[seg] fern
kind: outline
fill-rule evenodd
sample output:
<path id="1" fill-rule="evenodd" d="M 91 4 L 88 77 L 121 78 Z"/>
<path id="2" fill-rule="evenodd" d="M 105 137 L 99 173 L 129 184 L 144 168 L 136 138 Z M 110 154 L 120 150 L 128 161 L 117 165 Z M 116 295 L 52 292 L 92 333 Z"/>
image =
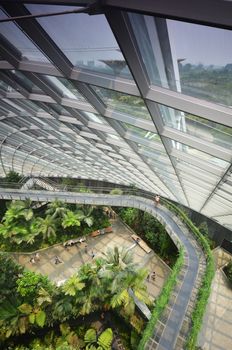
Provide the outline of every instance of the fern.
<path id="1" fill-rule="evenodd" d="M 91 344 L 96 342 L 97 340 L 96 330 L 91 328 L 90 330 L 89 328 L 85 334 L 84 339 L 85 343 Z"/>
<path id="2" fill-rule="evenodd" d="M 102 332 L 98 339 L 98 345 L 104 349 L 102 350 L 109 350 L 111 349 L 111 345 L 113 340 L 113 333 L 111 328 L 107 328 L 103 333 Z"/>

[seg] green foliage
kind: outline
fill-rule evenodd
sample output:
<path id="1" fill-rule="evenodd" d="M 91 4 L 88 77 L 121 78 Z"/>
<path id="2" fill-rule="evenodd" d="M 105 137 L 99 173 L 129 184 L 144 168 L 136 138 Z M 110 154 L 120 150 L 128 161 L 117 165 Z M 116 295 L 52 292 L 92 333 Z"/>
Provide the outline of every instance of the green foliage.
<path id="1" fill-rule="evenodd" d="M 22 178 L 23 177 L 16 172 L 12 170 L 7 173 L 5 178 L 4 179 L 5 182 L 10 183 L 18 183 Z"/>
<path id="2" fill-rule="evenodd" d="M 82 281 L 81 283 L 80 277 L 79 279 L 78 276 L 74 275 L 68 279 L 62 287 L 62 288 L 66 295 L 74 296 L 81 290 L 85 287 L 85 285 Z"/>
<path id="3" fill-rule="evenodd" d="M 117 195 L 122 195 L 123 193 L 123 191 L 121 189 L 117 188 L 113 189 L 110 191 L 110 194 Z"/>
<path id="4" fill-rule="evenodd" d="M 198 228 L 198 229 L 200 232 L 205 238 L 207 240 L 210 247 L 212 250 L 215 246 L 215 243 L 209 236 L 208 226 L 206 221 L 202 221 Z"/>
<path id="5" fill-rule="evenodd" d="M 65 228 L 69 227 L 80 226 L 81 224 L 79 217 L 77 214 L 69 210 L 69 212 L 68 210 L 64 216 L 62 223 L 62 226 Z"/>
<path id="6" fill-rule="evenodd" d="M 23 268 L 20 266 L 15 264 L 11 258 L 6 254 L 0 252 L 0 301 L 0 305 L 3 304 L 8 299 L 12 297 L 15 297 L 15 290 L 17 286 L 17 284 L 16 283 L 19 277 L 23 272 Z"/>
<path id="7" fill-rule="evenodd" d="M 205 310 L 210 293 L 211 285 L 215 272 L 214 261 L 212 253 L 209 244 L 207 240 L 201 233 L 184 212 L 176 206 L 168 201 L 163 199 L 164 204 L 171 210 L 177 214 L 195 236 L 202 248 L 206 256 L 207 264 L 201 287 L 198 292 L 197 301 L 192 314 L 192 325 L 190 333 L 187 342 L 186 349 L 191 350 L 195 349 L 198 334 L 202 325 L 202 321 Z"/>
<path id="8" fill-rule="evenodd" d="M 155 326 L 162 313 L 169 301 L 171 294 L 172 291 L 176 283 L 178 275 L 180 271 L 184 261 L 184 253 L 182 247 L 179 252 L 179 256 L 173 268 L 169 277 L 165 283 L 163 288 L 158 298 L 156 299 L 154 308 L 152 312 L 152 315 L 146 327 L 141 340 L 138 347 L 138 350 L 144 350 L 146 344 L 149 339 L 152 335 L 154 331 Z"/>
<path id="9" fill-rule="evenodd" d="M 102 208 L 98 208 L 88 205 L 65 204 L 57 200 L 48 204 L 46 209 L 42 208 L 41 210 L 33 209 L 32 204 L 29 200 L 24 201 L 13 201 L 8 203 L 8 208 L 0 225 L 0 247 L 5 251 L 32 251 L 49 246 L 58 242 L 63 242 L 69 239 L 85 235 L 97 229 L 106 227 L 110 225 L 109 219 L 105 214 Z"/>
<path id="10" fill-rule="evenodd" d="M 41 289 L 42 289 L 48 293 L 48 292 L 53 290 L 53 285 L 49 280 L 47 276 L 46 276 L 29 271 L 24 271 L 21 277 L 20 276 L 16 282 L 17 286 L 17 291 L 23 298 L 29 302 L 34 301 L 39 297 L 41 298 Z"/>
<path id="11" fill-rule="evenodd" d="M 92 329 L 88 329 L 86 333 L 85 332 L 84 340 L 86 344 L 91 344 L 96 342 L 97 341 L 97 337 L 96 330 L 91 328 Z"/>
<path id="12" fill-rule="evenodd" d="M 106 330 L 101 333 L 98 339 L 98 345 L 102 347 L 103 350 L 109 350 L 111 349 L 111 345 L 113 340 L 113 333 L 111 328 L 107 328 Z"/>

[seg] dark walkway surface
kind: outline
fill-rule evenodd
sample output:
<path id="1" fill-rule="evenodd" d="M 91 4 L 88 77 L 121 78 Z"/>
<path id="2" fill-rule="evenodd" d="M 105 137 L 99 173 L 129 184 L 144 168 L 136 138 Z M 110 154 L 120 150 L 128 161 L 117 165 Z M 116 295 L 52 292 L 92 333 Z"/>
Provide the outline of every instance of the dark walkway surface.
<path id="1" fill-rule="evenodd" d="M 25 190 L 13 190 L 1 189 L 0 197 L 7 199 L 24 199 L 29 198 L 35 201 L 50 201 L 57 199 L 67 202 L 73 203 L 115 206 L 134 207 L 150 213 L 166 226 L 167 231 L 173 240 L 178 246 L 183 245 L 185 252 L 185 263 L 179 276 L 177 284 L 169 304 L 163 315 L 162 319 L 157 325 L 152 338 L 148 342 L 145 349 L 172 350 L 184 349 L 185 339 L 190 327 L 190 316 L 197 291 L 205 265 L 204 257 L 200 248 L 189 232 L 183 224 L 177 220 L 177 218 L 164 207 L 156 208 L 151 200 L 145 199 L 141 197 L 122 195 L 96 194 L 90 193 L 54 192 L 45 191 Z"/>

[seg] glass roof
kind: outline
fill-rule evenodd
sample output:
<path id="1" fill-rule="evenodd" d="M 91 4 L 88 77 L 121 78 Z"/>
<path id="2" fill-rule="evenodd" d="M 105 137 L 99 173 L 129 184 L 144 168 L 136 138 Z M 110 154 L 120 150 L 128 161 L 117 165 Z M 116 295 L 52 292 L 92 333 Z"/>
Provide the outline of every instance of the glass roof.
<path id="1" fill-rule="evenodd" d="M 93 71 L 102 72 L 110 74 L 131 77 L 128 67 L 119 47 L 110 28 L 104 15 L 93 16 L 89 16 L 85 14 L 79 14 L 78 17 L 76 15 L 62 16 L 63 17 L 58 16 L 46 18 L 38 18 L 38 21 L 74 66 L 87 69 Z M 70 10 L 70 6 L 26 5 L 27 9 L 33 14 L 48 12 L 56 12 Z M 103 32 L 105 36 L 101 36 Z"/>
<path id="2" fill-rule="evenodd" d="M 223 29 L 215 28 L 196 24 L 164 19 L 140 14 L 129 13 L 129 17 L 140 51 L 145 66 L 150 80 L 152 84 L 157 85 L 174 90 L 181 93 L 222 104 L 232 107 L 232 89 L 231 85 L 232 73 L 232 49 L 231 44 L 232 36 L 231 31 Z M 170 50 L 168 53 L 167 46 Z"/>
<path id="3" fill-rule="evenodd" d="M 26 176 L 66 176 L 108 181 L 128 185 L 132 184 L 138 187 L 182 203 L 232 229 L 232 178 L 231 174 L 232 150 L 232 61 L 231 30 L 187 21 L 155 16 L 151 7 L 145 16 L 138 8 L 128 13 L 121 2 L 120 12 L 112 6 L 104 15 L 104 10 L 99 14 L 65 14 L 58 16 L 22 20 L 0 23 L 0 177 L 12 169 Z M 15 7 L 5 1 L 0 10 L 0 19 L 19 15 L 47 13 L 73 9 L 73 1 L 66 0 L 66 6 L 60 6 L 59 1 L 51 0 L 48 4 L 38 2 L 24 5 L 19 1 Z M 84 7 L 86 2 L 77 2 Z M 131 7 L 139 5 L 134 2 Z"/>

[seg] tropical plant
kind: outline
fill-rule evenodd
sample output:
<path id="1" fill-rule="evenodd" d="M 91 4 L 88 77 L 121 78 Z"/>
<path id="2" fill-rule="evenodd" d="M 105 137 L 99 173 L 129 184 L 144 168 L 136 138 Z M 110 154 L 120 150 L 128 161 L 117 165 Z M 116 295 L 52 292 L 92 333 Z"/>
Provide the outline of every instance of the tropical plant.
<path id="1" fill-rule="evenodd" d="M 40 305 L 42 302 L 42 297 L 47 300 L 48 301 L 50 300 L 48 295 L 49 293 L 51 294 L 54 288 L 54 286 L 50 281 L 47 276 L 45 276 L 29 271 L 24 271 L 22 275 L 18 278 L 16 282 L 17 286 L 17 291 L 23 298 L 29 302 L 36 302 L 38 297 L 40 296 Z"/>
<path id="2" fill-rule="evenodd" d="M 23 242 L 30 244 L 34 243 L 35 238 L 38 234 L 37 229 L 34 218 L 34 214 L 32 208 L 32 204 L 30 200 L 23 201 L 14 201 L 8 204 L 8 209 L 5 214 L 2 220 L 2 224 L 0 226 L 0 233 L 5 241 L 9 239 L 14 243 L 19 244 Z"/>
<path id="3" fill-rule="evenodd" d="M 19 312 L 20 311 L 22 315 L 21 320 L 22 318 L 24 319 L 25 327 L 28 326 L 28 322 L 32 324 L 35 324 L 39 326 L 39 327 L 43 327 L 45 323 L 46 318 L 46 314 L 41 308 L 36 306 L 34 307 L 29 304 L 28 304 L 25 303 L 19 306 L 18 307 Z"/>
<path id="4" fill-rule="evenodd" d="M 64 216 L 68 209 L 67 210 L 67 205 L 61 201 L 56 199 L 57 200 L 55 200 L 47 205 L 46 215 L 52 216 L 55 220 L 55 218 L 60 218 L 64 217 Z"/>
<path id="5" fill-rule="evenodd" d="M 91 328 L 92 329 L 88 329 L 86 333 L 85 332 L 84 340 L 86 344 L 87 344 L 85 349 L 88 350 L 110 350 L 113 339 L 113 332 L 111 328 L 108 328 L 103 331 L 99 336 L 97 339 L 97 334 L 95 329 Z"/>
<path id="6" fill-rule="evenodd" d="M 23 267 L 19 265 L 18 265 L 6 254 L 0 252 L 0 301 L 0 305 L 5 303 L 6 300 L 15 296 L 15 289 L 17 288 L 17 284 L 16 283 L 19 277 L 23 272 Z"/>
<path id="7" fill-rule="evenodd" d="M 53 215 L 48 215 L 44 218 L 38 217 L 37 220 L 37 225 L 38 231 L 40 234 L 41 232 L 43 236 L 43 240 L 48 240 L 56 237 L 56 224 L 57 226 L 56 220 Z"/>
<path id="8" fill-rule="evenodd" d="M 66 295 L 74 296 L 81 290 L 85 287 L 85 285 L 80 279 L 77 275 L 73 275 L 68 279 L 62 287 L 63 290 Z"/>
<path id="9" fill-rule="evenodd" d="M 18 183 L 22 178 L 23 177 L 16 172 L 12 170 L 7 173 L 5 179 L 4 177 L 4 182 L 9 183 Z"/>
<path id="10" fill-rule="evenodd" d="M 62 222 L 62 225 L 64 228 L 77 226 L 78 228 L 81 224 L 81 216 L 77 213 L 74 212 L 70 210 L 68 210 L 64 215 Z"/>

